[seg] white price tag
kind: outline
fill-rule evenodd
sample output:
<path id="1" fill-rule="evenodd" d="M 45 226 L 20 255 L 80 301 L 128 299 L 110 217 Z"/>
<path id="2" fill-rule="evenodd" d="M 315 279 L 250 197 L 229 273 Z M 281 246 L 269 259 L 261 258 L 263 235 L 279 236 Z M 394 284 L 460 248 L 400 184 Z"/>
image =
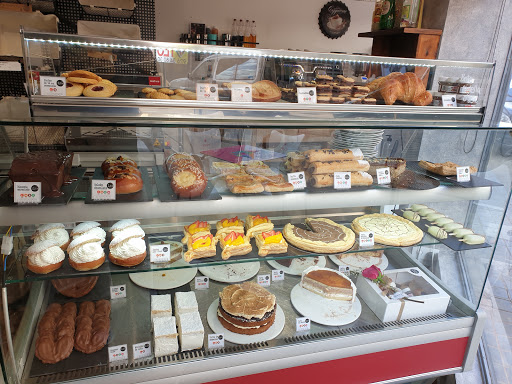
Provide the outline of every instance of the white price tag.
<path id="1" fill-rule="evenodd" d="M 240 102 L 252 102 L 252 84 L 238 84 L 232 83 L 231 86 L 231 101 Z"/>
<path id="2" fill-rule="evenodd" d="M 224 346 L 224 335 L 222 334 L 208 334 L 208 349 L 223 348 Z"/>
<path id="3" fill-rule="evenodd" d="M 301 317 L 303 318 L 296 318 L 296 332 L 300 332 L 309 331 L 311 323 L 309 318 L 305 317 Z"/>
<path id="4" fill-rule="evenodd" d="M 41 182 L 14 182 L 14 202 L 20 204 L 37 204 L 41 203 Z"/>
<path id="5" fill-rule="evenodd" d="M 126 286 L 124 283 L 123 285 L 113 286 L 110 287 L 110 289 L 111 299 L 126 298 Z"/>
<path id="6" fill-rule="evenodd" d="M 0 71 L 13 71 L 20 72 L 21 70 L 21 65 L 19 62 L 13 61 L 0 61 Z"/>
<path id="7" fill-rule="evenodd" d="M 270 275 L 258 275 L 257 278 L 257 282 L 260 286 L 265 287 L 269 287 L 271 282 L 271 280 Z"/>
<path id="8" fill-rule="evenodd" d="M 195 277 L 195 288 L 196 290 L 207 289 L 209 288 L 209 278 L 205 276 L 198 276 L 200 277 Z"/>
<path id="9" fill-rule="evenodd" d="M 91 192 L 91 196 L 92 200 L 116 200 L 116 180 L 91 180 L 92 185 Z"/>
<path id="10" fill-rule="evenodd" d="M 297 95 L 298 103 L 301 104 L 316 104 L 317 102 L 317 97 L 316 88 L 314 87 L 298 87 L 297 90 Z"/>
<path id="11" fill-rule="evenodd" d="M 170 261 L 170 246 L 167 244 L 163 244 L 159 245 L 150 245 L 150 262 L 153 263 L 165 263 Z"/>
<path id="12" fill-rule="evenodd" d="M 126 360 L 128 359 L 128 355 L 127 344 L 116 346 L 110 347 L 108 348 L 109 356 L 109 362 L 113 362 L 122 360 Z"/>
<path id="13" fill-rule="evenodd" d="M 40 81 L 41 95 L 50 96 L 66 96 L 66 77 L 44 76 L 40 76 Z"/>
<path id="14" fill-rule="evenodd" d="M 272 270 L 272 281 L 283 281 L 284 279 L 284 272 L 281 270 Z"/>
<path id="15" fill-rule="evenodd" d="M 292 184 L 294 188 L 294 190 L 301 190 L 305 188 L 306 186 L 306 180 L 305 175 L 303 171 L 300 172 L 290 173 L 287 174 L 288 178 L 288 182 Z"/>
<path id="16" fill-rule="evenodd" d="M 136 359 L 147 357 L 150 357 L 152 353 L 151 350 L 151 343 L 152 342 L 149 341 L 140 343 L 133 345 L 133 358 Z"/>
<path id="17" fill-rule="evenodd" d="M 198 101 L 217 101 L 219 100 L 218 95 L 218 88 L 216 84 L 201 83 L 197 83 L 199 84 L 196 84 L 196 96 Z"/>
<path id="18" fill-rule="evenodd" d="M 350 189 L 351 187 L 351 172 L 334 172 L 334 189 Z"/>
<path id="19" fill-rule="evenodd" d="M 156 61 L 158 62 L 173 63 L 174 61 L 172 53 L 172 50 L 171 50 L 164 48 L 162 49 L 156 49 Z"/>
<path id="20" fill-rule="evenodd" d="M 346 265 L 339 265 L 339 272 L 346 274 L 348 274 L 350 271 L 350 266 Z"/>
<path id="21" fill-rule="evenodd" d="M 369 247 L 374 246 L 374 236 L 373 232 L 360 232 L 359 235 L 359 247 Z"/>
<path id="22" fill-rule="evenodd" d="M 471 175 L 469 166 L 465 166 L 467 167 L 458 167 L 456 168 L 457 180 L 459 182 L 469 182 L 471 178 Z"/>
<path id="23" fill-rule="evenodd" d="M 389 166 L 385 168 L 380 168 L 376 170 L 378 184 L 389 184 L 391 183 L 390 172 Z"/>
<path id="24" fill-rule="evenodd" d="M 442 103 L 443 107 L 457 107 L 456 100 L 456 95 L 452 94 L 446 94 L 442 95 Z"/>

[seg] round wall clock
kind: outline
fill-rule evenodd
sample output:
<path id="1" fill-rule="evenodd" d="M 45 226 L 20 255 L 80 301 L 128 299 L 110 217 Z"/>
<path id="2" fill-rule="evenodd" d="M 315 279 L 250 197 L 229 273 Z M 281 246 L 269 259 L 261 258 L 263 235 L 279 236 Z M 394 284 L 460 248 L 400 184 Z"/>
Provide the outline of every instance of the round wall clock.
<path id="1" fill-rule="evenodd" d="M 344 35 L 350 26 L 350 12 L 347 6 L 342 1 L 328 1 L 322 8 L 319 14 L 318 21 L 320 29 L 325 36 L 332 39 L 336 39 Z"/>

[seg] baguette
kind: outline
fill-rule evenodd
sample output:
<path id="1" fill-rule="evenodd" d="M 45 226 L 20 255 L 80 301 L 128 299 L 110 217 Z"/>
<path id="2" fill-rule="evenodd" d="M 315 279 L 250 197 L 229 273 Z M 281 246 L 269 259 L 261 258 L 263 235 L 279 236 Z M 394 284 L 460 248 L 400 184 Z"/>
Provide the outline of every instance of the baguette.
<path id="1" fill-rule="evenodd" d="M 313 175 L 320 174 L 333 174 L 334 172 L 363 171 L 369 171 L 370 166 L 368 162 L 364 160 L 340 160 L 338 161 L 314 162 L 310 164 L 307 170 L 308 173 Z"/>
<path id="2" fill-rule="evenodd" d="M 305 160 L 310 163 L 315 162 L 333 161 L 340 160 L 363 160 L 363 152 L 358 148 L 353 149 L 343 149 L 339 150 L 331 149 L 319 149 L 309 150 L 304 152 Z"/>
<path id="3" fill-rule="evenodd" d="M 330 174 L 323 174 L 319 175 L 312 175 L 308 181 L 308 185 L 310 185 L 315 188 L 332 187 L 334 184 L 334 175 Z M 351 186 L 368 186 L 373 184 L 373 179 L 371 175 L 366 172 L 360 171 L 355 172 L 351 172 Z"/>

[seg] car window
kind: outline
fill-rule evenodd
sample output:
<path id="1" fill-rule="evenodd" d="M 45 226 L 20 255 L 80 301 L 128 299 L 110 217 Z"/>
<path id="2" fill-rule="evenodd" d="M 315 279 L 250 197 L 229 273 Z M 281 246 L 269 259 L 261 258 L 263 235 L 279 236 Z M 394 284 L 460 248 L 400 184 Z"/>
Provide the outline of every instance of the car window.
<path id="1" fill-rule="evenodd" d="M 258 59 L 254 58 L 249 59 L 239 58 L 224 58 L 220 57 L 216 73 L 216 79 L 219 80 L 231 81 L 234 80 L 254 80 L 256 77 L 257 67 L 258 63 Z"/>
<path id="2" fill-rule="evenodd" d="M 215 60 L 215 56 L 210 56 L 212 57 L 209 57 L 203 61 L 192 71 L 191 75 L 191 79 L 196 80 L 194 81 L 204 80 L 212 78 L 213 67 L 214 65 Z"/>

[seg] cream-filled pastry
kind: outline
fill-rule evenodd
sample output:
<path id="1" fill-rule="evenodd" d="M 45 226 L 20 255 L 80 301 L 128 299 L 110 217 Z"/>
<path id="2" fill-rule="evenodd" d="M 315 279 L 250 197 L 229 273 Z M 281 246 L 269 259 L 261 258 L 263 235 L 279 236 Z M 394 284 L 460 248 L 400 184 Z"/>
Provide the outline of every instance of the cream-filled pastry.
<path id="1" fill-rule="evenodd" d="M 39 274 L 46 274 L 59 269 L 62 265 L 65 255 L 63 250 L 51 240 L 42 240 L 29 247 L 25 253 L 27 260 L 27 266 L 30 271 Z"/>
<path id="2" fill-rule="evenodd" d="M 116 238 L 120 236 L 123 237 L 136 237 L 143 238 L 145 237 L 145 233 L 143 229 L 138 225 L 134 225 L 132 226 L 131 226 L 121 230 L 117 230 L 112 232 L 112 238 Z"/>
<path id="3" fill-rule="evenodd" d="M 92 221 L 88 222 L 83 222 L 79 224 L 72 230 L 71 235 L 73 240 L 81 236 L 88 235 L 97 236 L 95 237 L 100 237 L 101 244 L 104 245 L 106 237 L 106 233 L 101 227 L 100 223 Z"/>
<path id="4" fill-rule="evenodd" d="M 147 254 L 146 249 L 146 245 L 145 240 L 133 234 L 118 236 L 113 239 L 109 245 L 110 251 L 109 258 L 111 262 L 117 265 L 129 267 L 140 264 L 145 258 Z"/>
<path id="5" fill-rule="evenodd" d="M 109 232 L 124 230 L 129 227 L 137 225 L 141 225 L 139 221 L 135 219 L 124 219 L 115 223 L 109 230 Z"/>
<path id="6" fill-rule="evenodd" d="M 69 261 L 71 266 L 78 271 L 86 271 L 98 268 L 105 262 L 105 254 L 102 246 L 101 245 L 101 237 L 88 234 L 78 237 L 73 240 L 68 247 Z"/>
<path id="7" fill-rule="evenodd" d="M 60 223 L 49 223 L 38 227 L 32 236 L 32 240 L 36 243 L 47 240 L 51 241 L 58 246 L 63 250 L 66 250 L 70 242 L 69 234 L 66 230 L 64 225 Z"/>

